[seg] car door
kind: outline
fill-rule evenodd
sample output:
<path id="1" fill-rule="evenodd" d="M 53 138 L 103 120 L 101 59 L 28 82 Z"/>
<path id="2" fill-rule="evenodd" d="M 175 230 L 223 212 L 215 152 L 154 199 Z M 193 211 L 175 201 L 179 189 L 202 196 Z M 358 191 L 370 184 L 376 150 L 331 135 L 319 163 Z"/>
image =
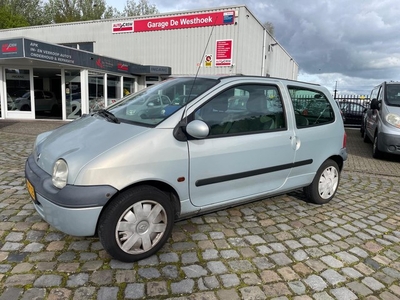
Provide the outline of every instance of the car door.
<path id="1" fill-rule="evenodd" d="M 340 114 L 336 116 L 333 107 L 334 103 L 331 104 L 327 96 L 321 91 L 312 88 L 292 85 L 287 87 L 292 101 L 292 106 L 295 113 L 294 135 L 293 139 L 296 143 L 296 149 L 294 162 L 294 166 L 290 175 L 290 180 L 289 184 L 293 185 L 302 186 L 310 184 L 316 172 L 322 163 L 330 156 L 336 154 L 342 145 L 337 143 L 338 140 L 343 142 L 343 135 L 335 136 L 336 132 L 343 133 L 332 128 L 337 128 L 335 120 L 341 118 Z M 295 112 L 294 108 L 298 106 L 296 103 L 303 103 L 307 102 L 314 103 L 317 101 L 319 105 L 314 105 L 312 109 L 308 110 L 305 115 L 300 111 Z"/>
<path id="2" fill-rule="evenodd" d="M 365 124 L 365 129 L 371 139 L 373 139 L 378 122 L 379 124 L 380 115 L 380 111 L 375 107 L 377 106 L 371 105 L 374 107 L 369 107 L 366 113 Z M 374 102 L 378 102 L 376 103 L 382 102 L 383 98 L 383 90 L 382 86 L 378 86 L 380 87 L 374 89 L 371 94 L 371 104 Z"/>
<path id="3" fill-rule="evenodd" d="M 42 91 L 38 90 L 35 90 L 34 92 L 35 110 L 38 111 L 44 111 L 46 108 L 46 101 Z"/>
<path id="4" fill-rule="evenodd" d="M 266 193 L 279 190 L 284 184 L 291 170 L 294 154 L 294 148 L 292 140 L 292 132 L 288 129 L 283 105 L 281 111 L 269 112 L 266 106 L 268 90 L 274 90 L 278 98 L 280 94 L 277 86 L 259 85 L 241 85 L 229 88 L 212 99 L 193 113 L 193 118 L 204 121 L 210 127 L 210 133 L 207 138 L 198 140 L 193 139 L 188 141 L 190 165 L 190 198 L 194 206 L 203 207 L 231 202 L 236 203 L 245 198 L 256 197 Z M 242 95 L 246 93 L 249 94 L 246 111 L 235 110 L 231 111 L 228 108 L 228 99 L 236 94 Z M 256 103 L 256 113 L 252 115 L 249 102 Z M 261 99 L 251 101 L 252 94 L 261 94 Z"/>

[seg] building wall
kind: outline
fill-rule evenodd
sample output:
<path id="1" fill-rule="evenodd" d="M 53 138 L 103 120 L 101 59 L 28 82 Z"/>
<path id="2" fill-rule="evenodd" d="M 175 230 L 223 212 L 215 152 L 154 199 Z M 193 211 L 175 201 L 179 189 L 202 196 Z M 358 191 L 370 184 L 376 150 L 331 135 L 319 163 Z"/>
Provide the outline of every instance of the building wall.
<path id="1" fill-rule="evenodd" d="M 66 43 L 94 42 L 94 52 L 98 54 L 145 65 L 162 65 L 171 67 L 173 75 L 212 74 L 235 74 L 258 75 L 297 79 L 298 65 L 273 37 L 269 35 L 262 25 L 245 6 L 233 6 L 206 10 L 200 10 L 170 14 L 156 15 L 161 17 L 202 13 L 213 11 L 236 11 L 235 25 L 226 25 L 146 32 L 137 32 L 112 34 L 112 23 L 119 21 L 131 21 L 135 19 L 148 19 L 156 16 L 151 16 L 58 24 L 0 31 L 0 39 L 15 37 L 27 37 L 46 42 L 59 44 Z M 211 54 L 215 57 L 216 40 L 232 39 L 233 47 L 232 66 L 226 67 L 216 67 L 214 62 L 211 67 L 205 67 L 204 62 L 204 54 Z M 269 44 L 278 43 L 269 51 Z"/>

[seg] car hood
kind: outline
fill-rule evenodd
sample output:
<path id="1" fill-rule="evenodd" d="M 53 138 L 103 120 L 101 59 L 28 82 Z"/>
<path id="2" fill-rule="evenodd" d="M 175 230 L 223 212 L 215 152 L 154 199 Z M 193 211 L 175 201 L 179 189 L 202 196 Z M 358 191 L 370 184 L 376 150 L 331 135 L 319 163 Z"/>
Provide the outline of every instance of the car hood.
<path id="1" fill-rule="evenodd" d="M 96 115 L 92 115 L 76 120 L 53 131 L 44 133 L 37 137 L 35 151 L 35 159 L 39 167 L 48 173 L 52 175 L 54 163 L 61 158 L 67 162 L 71 176 L 75 175 L 88 163 L 103 153 L 108 151 L 133 138 L 151 129 L 149 128 L 123 123 L 116 124 L 108 121 Z"/>

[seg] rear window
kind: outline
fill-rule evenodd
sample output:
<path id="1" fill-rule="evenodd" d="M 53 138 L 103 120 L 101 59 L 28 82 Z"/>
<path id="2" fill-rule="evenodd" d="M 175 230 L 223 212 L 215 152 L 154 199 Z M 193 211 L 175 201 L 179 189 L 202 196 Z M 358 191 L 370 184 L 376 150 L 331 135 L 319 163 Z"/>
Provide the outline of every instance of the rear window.
<path id="1" fill-rule="evenodd" d="M 318 91 L 302 87 L 289 86 L 288 87 L 292 102 L 295 113 L 296 120 L 296 124 L 297 128 L 303 128 L 312 126 L 316 126 L 324 124 L 333 122 L 335 119 L 334 111 L 329 100 L 325 94 L 320 91 Z"/>

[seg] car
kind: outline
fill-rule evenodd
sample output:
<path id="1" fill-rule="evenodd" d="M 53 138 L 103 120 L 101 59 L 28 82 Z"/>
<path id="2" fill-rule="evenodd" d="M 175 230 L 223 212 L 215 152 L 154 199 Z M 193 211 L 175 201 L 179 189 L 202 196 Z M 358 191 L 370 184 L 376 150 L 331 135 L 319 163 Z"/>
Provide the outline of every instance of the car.
<path id="1" fill-rule="evenodd" d="M 134 116 L 134 115 L 138 116 L 143 119 L 162 118 L 162 111 L 166 106 L 171 105 L 171 99 L 166 95 L 161 95 L 155 94 L 157 95 L 151 95 L 147 97 L 143 97 L 140 101 L 135 101 L 134 103 L 130 104 L 127 110 L 127 114 Z"/>
<path id="2" fill-rule="evenodd" d="M 51 112 L 55 114 L 59 112 L 61 108 L 56 97 L 54 93 L 50 91 L 34 90 L 35 106 L 35 111 L 40 112 Z M 26 91 L 22 96 L 15 99 L 14 102 L 14 110 L 27 111 L 31 110 L 31 91 Z"/>
<path id="3" fill-rule="evenodd" d="M 382 158 L 387 153 L 396 155 L 400 155 L 400 82 L 393 81 L 387 82 L 386 81 L 372 88 L 370 99 L 371 101 L 368 110 L 364 113 L 363 126 L 361 131 L 364 142 L 368 143 L 372 141 L 372 156 L 375 158 Z"/>
<path id="4" fill-rule="evenodd" d="M 361 126 L 363 117 L 363 113 L 367 110 L 367 106 L 362 102 L 346 101 L 339 101 L 340 108 L 343 114 L 344 120 L 344 124 L 347 125 Z"/>
<path id="5" fill-rule="evenodd" d="M 12 98 L 7 92 L 7 108 L 9 111 L 13 109 L 14 103 Z M 1 100 L 0 102 L 0 110 L 1 108 Z"/>
<path id="6" fill-rule="evenodd" d="M 154 254 L 169 240 L 174 222 L 193 216 L 219 210 L 303 188 L 306 201 L 321 205 L 332 200 L 339 186 L 341 173 L 347 158 L 346 135 L 339 109 L 326 88 L 316 84 L 267 77 L 238 75 L 234 76 L 202 76 L 170 78 L 124 98 L 107 108 L 84 116 L 55 130 L 38 135 L 25 165 L 26 186 L 38 214 L 56 229 L 73 236 L 98 236 L 105 250 L 116 259 L 127 262 L 141 260 Z M 193 91 L 196 96 L 187 98 L 187 102 L 169 115 L 156 118 L 145 118 L 131 111 L 133 107 L 148 107 L 147 103 L 162 94 L 174 99 L 187 91 Z M 307 95 L 325 104 L 306 116 L 297 114 L 293 106 L 297 94 Z M 235 105 L 229 109 L 229 100 L 236 95 L 248 95 L 240 109 Z"/>

